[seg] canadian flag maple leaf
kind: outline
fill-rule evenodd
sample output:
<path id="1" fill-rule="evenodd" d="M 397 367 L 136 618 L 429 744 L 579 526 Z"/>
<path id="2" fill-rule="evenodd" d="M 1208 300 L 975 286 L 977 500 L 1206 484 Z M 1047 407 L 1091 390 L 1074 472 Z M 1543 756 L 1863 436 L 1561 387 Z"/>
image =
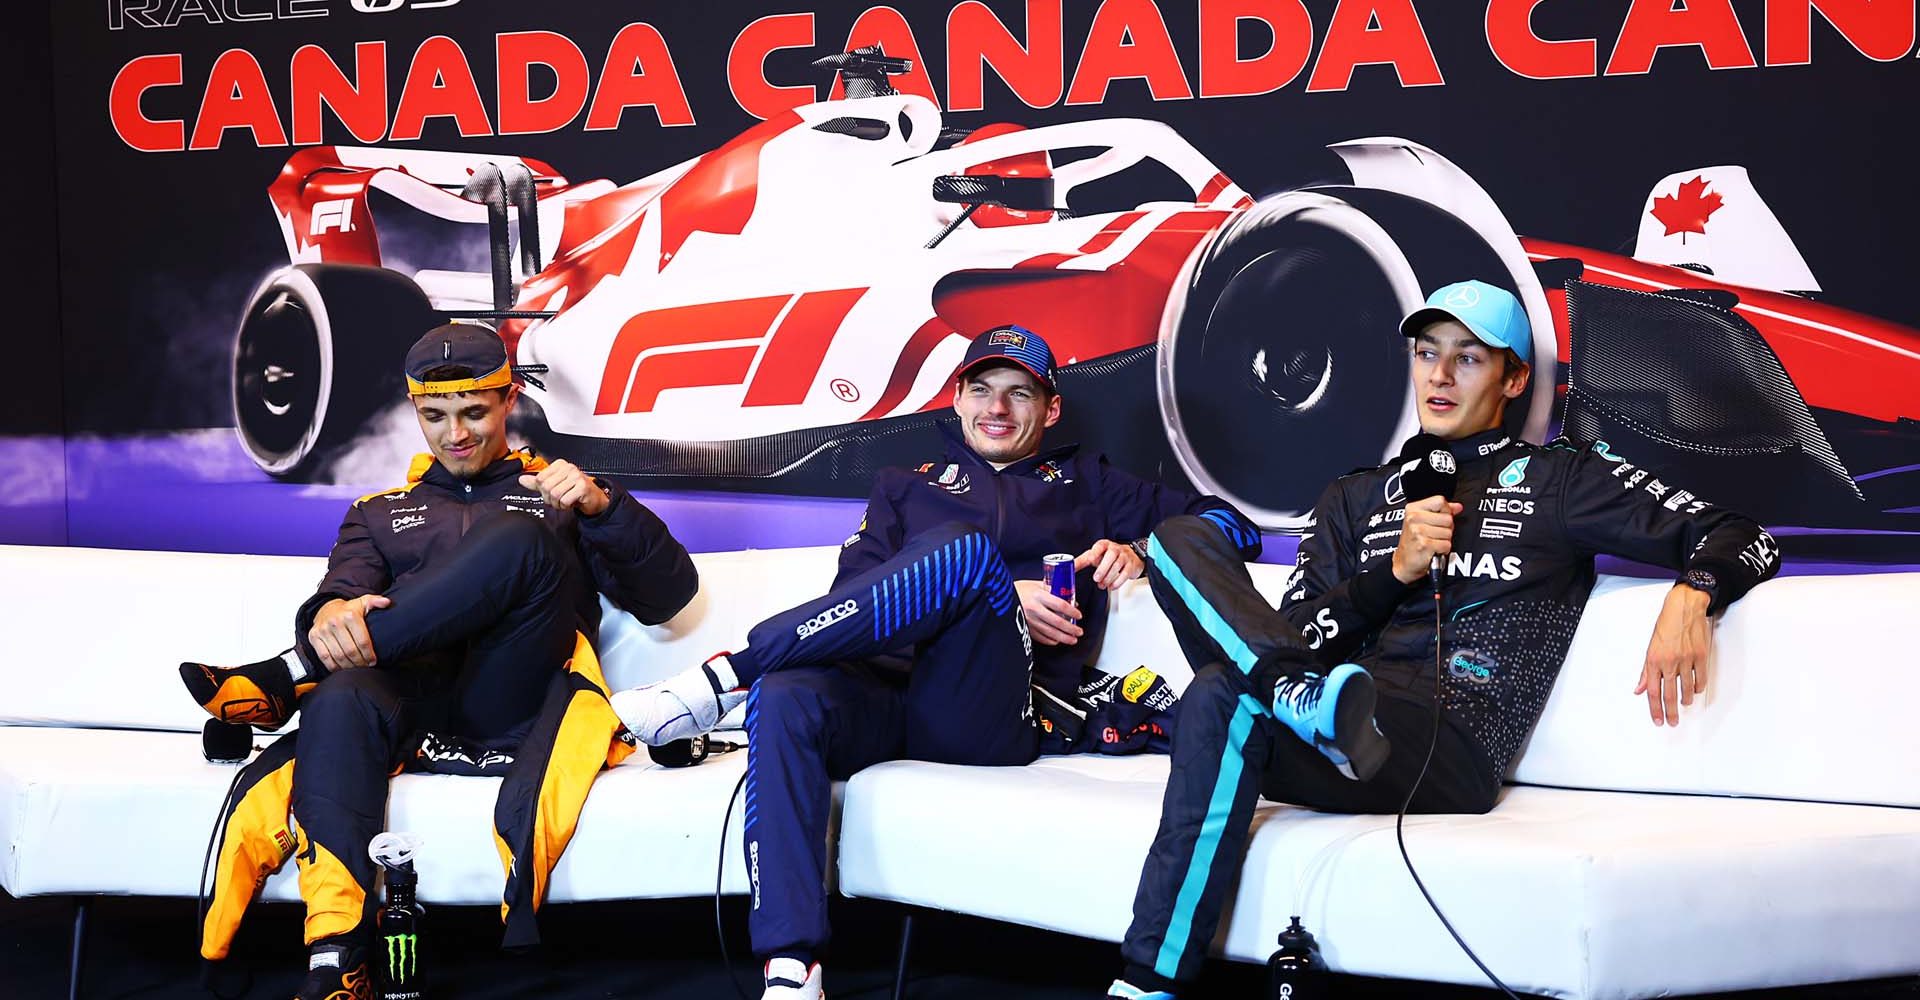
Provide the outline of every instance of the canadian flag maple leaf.
<path id="1" fill-rule="evenodd" d="M 1702 177 L 1697 177 L 1680 185 L 1676 194 L 1656 197 L 1650 213 L 1665 227 L 1665 236 L 1681 234 L 1684 245 L 1686 232 L 1705 233 L 1705 225 L 1709 217 L 1723 206 L 1721 194 L 1707 191 L 1708 182 Z"/>

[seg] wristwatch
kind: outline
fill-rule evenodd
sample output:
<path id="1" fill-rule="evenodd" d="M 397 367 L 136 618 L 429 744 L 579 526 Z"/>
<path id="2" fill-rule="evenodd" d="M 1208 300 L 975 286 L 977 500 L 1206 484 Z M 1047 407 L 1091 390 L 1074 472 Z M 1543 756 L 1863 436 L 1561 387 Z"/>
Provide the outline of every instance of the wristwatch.
<path id="1" fill-rule="evenodd" d="M 1717 598 L 1719 583 L 1714 573 L 1705 569 L 1696 568 L 1687 570 L 1677 582 L 1707 594 L 1711 600 Z"/>

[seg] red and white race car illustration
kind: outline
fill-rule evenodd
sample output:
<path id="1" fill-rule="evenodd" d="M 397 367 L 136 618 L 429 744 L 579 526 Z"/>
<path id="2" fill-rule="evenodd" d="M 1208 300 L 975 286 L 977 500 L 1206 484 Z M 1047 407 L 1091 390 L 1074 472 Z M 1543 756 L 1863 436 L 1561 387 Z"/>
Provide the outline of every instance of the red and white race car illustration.
<path id="1" fill-rule="evenodd" d="M 759 124 L 715 151 L 628 183 L 570 181 L 544 162 L 501 156 L 322 146 L 295 153 L 269 191 L 293 262 L 261 283 L 238 324 L 234 378 L 236 428 L 249 455 L 273 476 L 309 476 L 399 391 L 396 359 L 416 334 L 447 315 L 495 323 L 523 367 L 550 446 L 596 471 L 664 483 L 860 495 L 874 466 L 924 459 L 922 430 L 949 416 L 950 379 L 971 333 L 1011 321 L 1042 331 L 1057 355 L 1071 438 L 1234 501 L 1268 529 L 1297 529 L 1331 477 L 1391 455 L 1416 426 L 1398 320 L 1436 286 L 1471 276 L 1502 283 L 1521 296 L 1536 330 L 1534 390 L 1510 411 L 1514 431 L 1539 441 L 1555 428 L 1612 441 L 1619 451 L 1782 522 L 1897 531 L 1919 501 L 1910 465 L 1920 464 L 1920 332 L 1824 304 L 1800 256 L 1739 167 L 1682 172 L 1656 185 L 1633 257 L 1517 237 L 1492 197 L 1443 155 L 1405 138 L 1364 138 L 1328 147 L 1324 181 L 1254 199 L 1168 125 L 1136 118 L 947 130 L 933 103 L 885 86 L 900 62 L 866 50 L 822 60 L 846 79 L 848 98 L 805 105 Z"/>

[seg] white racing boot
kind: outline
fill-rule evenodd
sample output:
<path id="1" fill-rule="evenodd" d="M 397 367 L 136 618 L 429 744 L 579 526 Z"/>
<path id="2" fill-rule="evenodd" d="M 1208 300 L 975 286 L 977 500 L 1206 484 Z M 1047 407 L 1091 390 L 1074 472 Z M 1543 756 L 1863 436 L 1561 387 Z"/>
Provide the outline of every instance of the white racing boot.
<path id="1" fill-rule="evenodd" d="M 748 695 L 741 689 L 725 653 L 717 654 L 699 667 L 685 671 L 658 683 L 616 692 L 609 699 L 612 708 L 630 733 L 648 746 L 656 746 L 706 733 Z"/>
<path id="2" fill-rule="evenodd" d="M 765 988 L 761 1000 L 820 1000 L 824 997 L 821 968 L 817 962 L 807 966 L 797 959 L 789 958 L 775 958 L 769 960 L 764 967 Z"/>

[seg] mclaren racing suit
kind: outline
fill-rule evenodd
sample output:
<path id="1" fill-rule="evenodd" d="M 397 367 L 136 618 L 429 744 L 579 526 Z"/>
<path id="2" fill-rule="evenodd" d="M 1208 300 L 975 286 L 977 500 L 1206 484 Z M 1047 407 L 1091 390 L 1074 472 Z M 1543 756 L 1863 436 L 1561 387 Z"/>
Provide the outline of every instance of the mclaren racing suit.
<path id="1" fill-rule="evenodd" d="M 881 471 L 860 530 L 844 544 L 834 585 L 826 595 L 766 620 L 751 630 L 747 648 L 729 657 L 740 685 L 750 685 L 745 718 L 752 748 L 746 780 L 744 845 L 751 889 L 750 929 L 756 953 L 808 957 L 828 940 L 825 856 L 830 784 L 876 762 L 900 758 L 982 765 L 1030 763 L 1039 748 L 1032 710 L 1036 689 L 1073 699 L 1104 622 L 1106 596 L 1083 571 L 1076 585 L 1085 633 L 1077 644 L 1032 648 L 1013 580 L 1038 579 L 1045 554 L 1084 552 L 1100 539 L 1137 540 L 1167 516 L 1196 514 L 1238 558 L 1257 557 L 1260 541 L 1256 528 L 1224 502 L 1145 482 L 1069 445 L 996 470 L 955 437 L 943 462 Z"/>
<path id="2" fill-rule="evenodd" d="M 632 752 L 611 709 L 591 643 L 600 619 L 599 591 L 646 623 L 665 621 L 693 597 L 698 581 L 691 559 L 656 516 L 618 487 L 603 485 L 612 502 L 593 518 L 551 507 L 517 479 L 546 465 L 539 459 L 515 452 L 464 480 L 422 455 L 404 487 L 362 498 L 348 510 L 317 593 L 295 615 L 305 662 L 318 664 L 304 638 L 318 609 L 330 600 L 379 593 L 392 603 L 366 615 L 378 664 L 326 673 L 299 700 L 301 729 L 278 740 L 242 772 L 226 815 L 211 904 L 203 928 L 202 955 L 222 959 L 259 884 L 291 856 L 299 860 L 307 942 L 365 932 L 376 872 L 366 845 L 383 828 L 389 775 L 403 769 L 503 775 L 495 812 L 496 839 L 507 873 L 502 915 L 509 947 L 538 941 L 533 916 L 596 772 Z"/>
<path id="3" fill-rule="evenodd" d="M 1396 812 L 1413 787 L 1431 736 L 1437 641 L 1444 717 L 1430 769 L 1410 807 L 1416 812 L 1485 812 L 1493 807 L 1503 776 L 1543 709 L 1595 580 L 1594 555 L 1609 554 L 1712 576 L 1714 614 L 1778 570 L 1778 546 L 1760 526 L 1611 453 L 1606 443 L 1533 446 L 1494 431 L 1449 444 L 1458 466 L 1452 554 L 1445 558 L 1441 604 L 1446 626 L 1436 641 L 1435 602 L 1429 585 L 1402 585 L 1391 572 L 1407 503 L 1401 463 L 1347 475 L 1324 491 L 1300 545 L 1297 572 L 1277 612 L 1258 596 L 1241 561 L 1188 519 L 1176 519 L 1153 532 L 1150 577 L 1197 674 L 1176 708 L 1172 769 L 1160 825 L 1137 891 L 1134 918 L 1123 945 L 1129 983 L 1162 990 L 1197 976 L 1242 855 L 1254 805 L 1260 796 L 1338 813 Z M 1375 723 L 1393 746 L 1385 766 L 1368 782 L 1354 782 L 1272 718 L 1275 684 L 1353 661 L 1372 672 L 1379 692 Z"/>

